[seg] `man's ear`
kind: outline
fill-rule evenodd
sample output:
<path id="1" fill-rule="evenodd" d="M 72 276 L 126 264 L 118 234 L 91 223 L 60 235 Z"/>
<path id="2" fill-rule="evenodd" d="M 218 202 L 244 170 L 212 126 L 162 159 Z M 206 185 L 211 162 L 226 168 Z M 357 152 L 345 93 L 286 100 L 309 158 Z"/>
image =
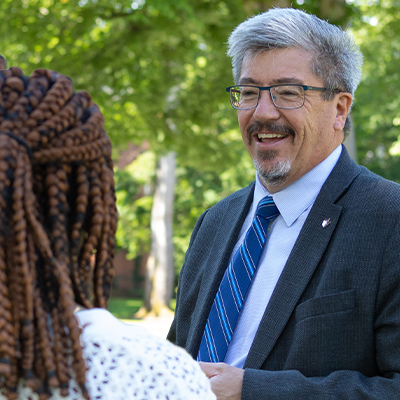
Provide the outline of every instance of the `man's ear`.
<path id="1" fill-rule="evenodd" d="M 336 99 L 336 116 L 333 127 L 335 131 L 342 131 L 345 125 L 346 118 L 349 113 L 353 98 L 352 94 L 345 92 L 341 92 L 337 95 Z"/>

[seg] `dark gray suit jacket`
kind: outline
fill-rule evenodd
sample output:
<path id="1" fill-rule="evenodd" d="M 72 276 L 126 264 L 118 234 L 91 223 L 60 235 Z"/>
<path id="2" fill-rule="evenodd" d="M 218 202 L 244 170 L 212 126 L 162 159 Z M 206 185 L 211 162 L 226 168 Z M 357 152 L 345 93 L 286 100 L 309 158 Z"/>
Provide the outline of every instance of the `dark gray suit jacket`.
<path id="1" fill-rule="evenodd" d="M 400 399 L 400 186 L 375 175 L 354 163 L 344 148 L 339 161 L 323 186 L 300 233 L 266 309 L 244 367 L 245 371 L 242 399 L 375 399 L 379 400 Z M 254 183 L 223 200 L 202 215 L 195 226 L 180 277 L 175 318 L 167 338 L 182 347 L 196 357 L 209 311 L 243 222 L 252 203 Z M 329 217 L 331 224 L 323 228 L 322 222 Z"/>

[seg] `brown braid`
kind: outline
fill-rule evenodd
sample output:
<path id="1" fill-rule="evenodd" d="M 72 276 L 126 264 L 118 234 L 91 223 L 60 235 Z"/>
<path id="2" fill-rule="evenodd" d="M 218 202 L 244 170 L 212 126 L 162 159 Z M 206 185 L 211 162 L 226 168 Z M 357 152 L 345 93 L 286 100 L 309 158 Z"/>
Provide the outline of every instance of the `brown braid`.
<path id="1" fill-rule="evenodd" d="M 53 71 L 39 69 L 26 77 L 18 67 L 0 71 L 0 382 L 4 383 L 8 400 L 17 398 L 16 387 L 22 380 L 44 399 L 49 397 L 51 388 L 61 388 L 61 395 L 68 395 L 68 384 L 72 372 L 86 397 L 85 380 L 86 368 L 80 343 L 81 331 L 74 313 L 77 303 L 88 308 L 95 306 L 106 307 L 114 274 L 113 261 L 117 217 L 110 141 L 103 128 L 103 116 L 87 92 L 74 92 L 72 80 Z M 0 68 L 5 68 L 5 61 L 0 55 Z"/>

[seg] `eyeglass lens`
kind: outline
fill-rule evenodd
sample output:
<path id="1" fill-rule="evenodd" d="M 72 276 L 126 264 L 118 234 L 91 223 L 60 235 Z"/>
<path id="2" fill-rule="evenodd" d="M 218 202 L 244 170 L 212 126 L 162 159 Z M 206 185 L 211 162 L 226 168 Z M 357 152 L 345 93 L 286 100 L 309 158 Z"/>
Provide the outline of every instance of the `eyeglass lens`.
<path id="1" fill-rule="evenodd" d="M 304 102 L 304 90 L 302 86 L 292 85 L 284 85 L 280 86 L 275 86 L 269 89 L 272 100 L 276 107 L 290 109 L 299 108 L 303 106 Z M 238 109 L 248 109 L 255 108 L 258 103 L 260 95 L 260 90 L 258 87 L 248 86 L 236 86 L 231 88 L 230 95 L 231 102 L 234 107 Z"/>

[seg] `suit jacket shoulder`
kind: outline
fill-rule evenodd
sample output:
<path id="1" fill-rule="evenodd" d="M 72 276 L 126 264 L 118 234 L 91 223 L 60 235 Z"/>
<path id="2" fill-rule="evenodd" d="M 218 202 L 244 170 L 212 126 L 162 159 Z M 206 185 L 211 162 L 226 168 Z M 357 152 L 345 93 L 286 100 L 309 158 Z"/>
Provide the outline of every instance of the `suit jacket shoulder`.
<path id="1" fill-rule="evenodd" d="M 324 184 L 318 197 L 316 203 L 320 201 L 328 201 L 334 203 L 340 203 L 345 201 L 347 207 L 358 208 L 362 208 L 366 202 L 371 205 L 375 205 L 385 209 L 388 207 L 400 210 L 400 185 L 392 181 L 387 180 L 363 167 L 356 164 L 349 155 L 344 147 L 342 154 L 337 164 Z M 353 200 L 358 199 L 358 201 Z"/>

